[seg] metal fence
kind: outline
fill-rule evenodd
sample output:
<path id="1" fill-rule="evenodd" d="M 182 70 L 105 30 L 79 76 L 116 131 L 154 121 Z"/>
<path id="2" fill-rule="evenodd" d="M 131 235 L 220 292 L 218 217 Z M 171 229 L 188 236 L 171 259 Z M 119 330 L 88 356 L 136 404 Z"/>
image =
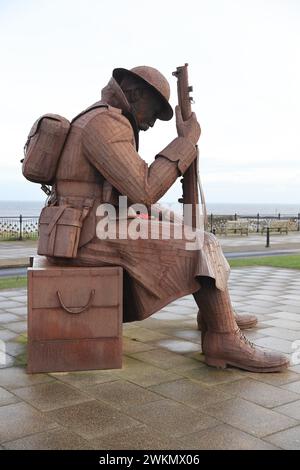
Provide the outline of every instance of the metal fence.
<path id="1" fill-rule="evenodd" d="M 249 227 L 249 232 L 254 233 L 259 233 L 264 231 L 270 224 L 272 220 L 286 221 L 288 226 L 288 231 L 300 231 L 300 213 L 296 214 L 281 214 L 279 213 L 275 215 L 263 214 L 258 213 L 256 214 L 246 214 L 240 215 L 236 213 L 232 215 L 221 215 L 210 213 L 208 216 L 208 228 L 211 232 L 216 233 L 222 233 L 227 221 L 236 221 L 242 219 L 247 219 Z"/>
<path id="2" fill-rule="evenodd" d="M 39 217 L 35 216 L 27 216 L 19 215 L 21 216 L 1 217 L 0 215 L 0 240 L 15 240 L 34 239 L 38 239 L 38 221 Z"/>
<path id="3" fill-rule="evenodd" d="M 271 220 L 286 220 L 288 223 L 289 231 L 300 231 L 300 213 L 296 214 L 287 214 L 267 215 L 258 213 L 253 215 L 240 215 L 236 213 L 234 214 L 222 215 L 210 213 L 208 216 L 208 225 L 207 229 L 214 233 L 222 233 L 227 221 L 232 221 L 242 219 L 247 219 L 249 226 L 249 232 L 254 233 L 259 233 L 269 226 Z M 36 239 L 38 238 L 38 216 L 28 216 L 18 215 L 20 216 L 4 217 L 0 217 L 0 240 L 13 240 Z"/>

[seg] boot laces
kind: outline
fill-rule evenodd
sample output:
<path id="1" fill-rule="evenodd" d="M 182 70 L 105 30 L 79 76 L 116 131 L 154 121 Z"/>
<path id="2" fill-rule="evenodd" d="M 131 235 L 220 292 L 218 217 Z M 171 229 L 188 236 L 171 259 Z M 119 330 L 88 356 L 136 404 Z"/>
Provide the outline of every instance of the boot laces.
<path id="1" fill-rule="evenodd" d="M 254 343 L 250 341 L 240 329 L 239 329 L 236 331 L 242 341 L 243 341 L 247 344 L 253 349 L 255 349 L 255 347 Z"/>

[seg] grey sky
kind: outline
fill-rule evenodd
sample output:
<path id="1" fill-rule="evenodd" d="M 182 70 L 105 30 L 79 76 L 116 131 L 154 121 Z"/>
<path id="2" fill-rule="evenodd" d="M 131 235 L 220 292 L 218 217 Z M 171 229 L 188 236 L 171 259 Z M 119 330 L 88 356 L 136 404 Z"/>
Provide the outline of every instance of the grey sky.
<path id="1" fill-rule="evenodd" d="M 202 126 L 202 135 L 200 140 L 201 174 L 207 200 L 211 202 L 270 202 L 299 203 L 300 163 L 300 54 L 300 2 L 296 0 L 198 0 L 194 1 L 90 0 L 0 0 L 1 85 L 0 90 L 1 114 L 0 199 L 33 199 L 42 197 L 38 185 L 24 181 L 19 161 L 27 134 L 34 120 L 41 114 L 52 112 L 71 118 L 99 98 L 101 89 L 110 78 L 112 69 L 119 66 L 130 68 L 137 65 L 151 65 L 161 70 L 170 81 L 172 91 L 171 104 L 176 105 L 176 81 L 171 74 L 177 65 L 190 62 L 190 80 L 194 87 L 195 111 Z M 175 135 L 175 121 L 164 123 L 159 121 L 153 130 L 141 134 L 140 154 L 148 163 Z M 169 200 L 177 199 L 181 189 L 179 183 L 165 197 Z"/>

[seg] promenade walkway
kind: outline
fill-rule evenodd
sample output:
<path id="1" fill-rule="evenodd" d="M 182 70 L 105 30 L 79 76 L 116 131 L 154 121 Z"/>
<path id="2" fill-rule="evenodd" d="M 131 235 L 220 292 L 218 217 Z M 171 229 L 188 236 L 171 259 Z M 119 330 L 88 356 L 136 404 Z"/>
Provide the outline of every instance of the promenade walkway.
<path id="1" fill-rule="evenodd" d="M 0 245 L 0 268 L 6 266 L 23 266 L 28 264 L 29 257 L 36 254 L 37 241 L 10 241 L 6 242 L 1 240 Z"/>
<path id="2" fill-rule="evenodd" d="M 294 364 L 284 373 L 256 374 L 230 368 L 223 371 L 205 366 L 201 352 L 201 335 L 196 326 L 196 307 L 192 296 L 182 297 L 145 321 L 124 325 L 123 369 L 117 370 L 27 375 L 24 367 L 26 363 L 26 289 L 0 291 L 0 336 L 6 347 L 5 364 L 0 367 L 0 448 L 7 449 L 277 449 L 300 449 L 300 364 Z M 258 315 L 259 325 L 246 333 L 249 339 L 262 346 L 284 352 L 292 358 L 293 348 L 300 339 L 300 271 L 262 267 L 232 269 L 230 291 L 237 311 L 252 311 Z"/>
<path id="3" fill-rule="evenodd" d="M 272 234 L 270 248 L 265 248 L 266 240 L 265 235 L 257 234 L 251 234 L 248 236 L 235 236 L 225 237 L 223 236 L 219 238 L 220 242 L 225 253 L 252 252 L 258 251 L 261 254 L 267 254 L 271 251 L 277 250 L 275 251 L 283 252 L 287 250 L 292 251 L 300 251 L 300 232 L 291 232 L 287 235 L 282 235 Z M 37 241 L 28 241 L 8 242 L 0 241 L 0 268 L 4 266 L 23 266 L 27 264 L 30 256 L 34 256 L 36 252 Z"/>
<path id="4" fill-rule="evenodd" d="M 233 236 L 227 237 L 223 236 L 219 238 L 224 252 L 254 251 L 262 251 L 266 253 L 273 250 L 279 251 L 290 250 L 300 251 L 300 232 L 291 232 L 287 235 L 275 234 L 271 233 L 270 238 L 270 247 L 266 249 L 266 234 L 251 234 L 248 236 Z"/>
<path id="5" fill-rule="evenodd" d="M 288 355 L 293 363 L 287 372 L 274 374 L 254 374 L 231 368 L 222 371 L 205 366 L 201 352 L 201 334 L 196 327 L 197 308 L 191 295 L 179 299 L 145 321 L 123 325 L 123 368 L 118 370 L 26 375 L 26 362 L 27 298 L 26 289 L 0 290 L 0 345 L 2 349 L 0 369 L 0 449 L 242 449 L 300 449 L 300 271 L 267 267 L 249 267 L 232 270 L 229 287 L 235 308 L 240 312 L 254 312 L 260 320 L 257 327 L 247 332 L 248 338 L 258 345 L 280 351 Z M 230 254 L 293 250 L 300 250 L 300 234 L 272 235 L 270 249 L 265 248 L 265 237 L 258 235 L 225 237 L 220 239 L 225 253 Z M 36 242 L 0 242 L 0 266 L 25 265 L 36 250 Z"/>

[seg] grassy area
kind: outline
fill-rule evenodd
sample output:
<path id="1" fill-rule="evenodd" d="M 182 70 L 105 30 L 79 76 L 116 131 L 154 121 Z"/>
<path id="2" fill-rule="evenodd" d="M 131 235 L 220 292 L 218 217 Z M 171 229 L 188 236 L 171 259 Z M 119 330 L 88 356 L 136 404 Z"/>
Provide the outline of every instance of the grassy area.
<path id="1" fill-rule="evenodd" d="M 298 269 L 300 270 L 300 255 L 284 255 L 280 256 L 256 257 L 245 258 L 231 259 L 230 258 L 229 263 L 232 268 L 252 266 L 267 266 L 283 268 Z M 16 277 L 0 278 L 0 290 L 25 287 L 27 286 L 27 276 L 18 276 Z"/>
<path id="2" fill-rule="evenodd" d="M 269 266 L 274 267 L 296 269 L 300 269 L 300 255 L 283 255 L 279 256 L 255 257 L 246 258 L 232 259 L 229 260 L 229 265 L 233 268 L 237 267 L 258 266 Z"/>
<path id="3" fill-rule="evenodd" d="M 0 290 L 8 289 L 13 288 L 17 288 L 26 287 L 27 285 L 27 277 L 25 276 L 18 276 L 14 277 L 0 278 Z"/>
<path id="4" fill-rule="evenodd" d="M 6 242 L 18 242 L 33 241 L 37 241 L 38 237 L 38 235 L 36 234 L 23 235 L 22 238 L 22 240 L 20 240 L 19 235 L 13 235 L 1 234 L 1 231 L 0 233 L 0 243 L 1 241 Z"/>

